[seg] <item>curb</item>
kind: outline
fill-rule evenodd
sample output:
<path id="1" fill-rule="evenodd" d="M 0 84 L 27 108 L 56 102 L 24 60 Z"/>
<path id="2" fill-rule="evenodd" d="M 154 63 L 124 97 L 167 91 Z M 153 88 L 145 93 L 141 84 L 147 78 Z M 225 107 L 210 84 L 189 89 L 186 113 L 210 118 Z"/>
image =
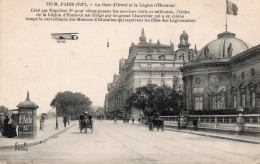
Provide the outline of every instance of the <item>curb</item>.
<path id="1" fill-rule="evenodd" d="M 203 136 L 215 138 L 230 140 L 235 141 L 248 143 L 255 144 L 260 144 L 260 141 L 257 141 L 245 139 L 230 137 L 226 136 L 222 136 L 209 134 L 198 133 L 190 131 L 184 131 L 171 128 L 165 128 L 165 130 L 167 130 L 172 131 L 185 133 L 198 135 Z M 143 126 L 145 125 L 139 124 L 133 124 L 131 125 Z"/>
<path id="2" fill-rule="evenodd" d="M 47 137 L 40 140 L 35 141 L 28 143 L 26 143 L 26 146 L 23 144 L 19 144 L 16 146 L 20 146 L 24 147 L 22 146 L 28 147 L 34 146 L 39 144 L 47 142 L 48 140 L 56 136 L 57 136 L 62 133 L 66 131 L 76 125 L 77 124 L 73 124 L 67 128 L 64 129 L 55 133 L 50 135 L 51 136 L 47 136 Z M 0 146 L 0 150 L 4 149 L 8 149 L 15 148 L 15 145 L 9 145 L 7 146 Z"/>
<path id="3" fill-rule="evenodd" d="M 180 132 L 185 133 L 198 135 L 210 137 L 215 138 L 230 140 L 235 141 L 250 143 L 255 144 L 260 144 L 260 141 L 249 140 L 247 139 L 235 138 L 226 136 L 222 136 L 209 134 L 198 133 L 190 131 L 183 131 L 175 129 L 167 128 L 164 129 L 166 130 Z"/>

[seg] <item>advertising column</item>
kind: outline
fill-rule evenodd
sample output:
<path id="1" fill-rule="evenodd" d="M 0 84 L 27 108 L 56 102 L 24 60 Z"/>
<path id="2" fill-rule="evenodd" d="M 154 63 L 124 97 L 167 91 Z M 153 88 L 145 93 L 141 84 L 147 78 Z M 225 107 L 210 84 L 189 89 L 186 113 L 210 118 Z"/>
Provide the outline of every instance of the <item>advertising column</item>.
<path id="1" fill-rule="evenodd" d="M 38 106 L 30 100 L 29 95 L 29 93 L 27 93 L 27 99 L 24 101 L 19 103 L 17 107 L 19 108 L 18 111 L 19 120 L 18 123 L 18 138 L 36 138 L 37 134 L 37 120 L 36 122 L 37 110 Z"/>

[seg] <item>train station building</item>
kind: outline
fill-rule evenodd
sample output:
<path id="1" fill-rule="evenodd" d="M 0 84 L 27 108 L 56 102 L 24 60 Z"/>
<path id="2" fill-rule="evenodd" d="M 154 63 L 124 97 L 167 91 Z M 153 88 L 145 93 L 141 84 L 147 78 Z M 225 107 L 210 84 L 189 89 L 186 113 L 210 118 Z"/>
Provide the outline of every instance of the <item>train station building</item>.
<path id="1" fill-rule="evenodd" d="M 161 44 L 159 39 L 156 43 L 153 43 L 151 38 L 148 43 L 145 34 L 144 29 L 142 29 L 138 44 L 132 43 L 129 49 L 128 58 L 126 59 L 120 59 L 119 64 L 119 74 L 115 74 L 113 77 L 113 82 L 107 84 L 107 88 L 108 92 L 105 99 L 105 108 L 108 113 L 112 113 L 112 115 L 121 114 L 125 116 L 138 119 L 142 113 L 140 113 L 140 110 L 132 109 L 127 109 L 126 100 L 134 93 L 136 88 L 144 86 L 148 84 L 155 84 L 158 86 L 166 85 L 172 87 L 175 85 L 183 85 L 182 80 L 182 74 L 180 71 L 180 67 L 182 67 L 184 62 L 187 62 L 196 56 L 197 51 L 196 48 L 194 50 L 190 48 L 189 38 L 188 34 L 184 30 L 180 37 L 180 42 L 178 45 L 178 49 L 174 51 L 174 44 L 170 43 L 167 45 Z"/>

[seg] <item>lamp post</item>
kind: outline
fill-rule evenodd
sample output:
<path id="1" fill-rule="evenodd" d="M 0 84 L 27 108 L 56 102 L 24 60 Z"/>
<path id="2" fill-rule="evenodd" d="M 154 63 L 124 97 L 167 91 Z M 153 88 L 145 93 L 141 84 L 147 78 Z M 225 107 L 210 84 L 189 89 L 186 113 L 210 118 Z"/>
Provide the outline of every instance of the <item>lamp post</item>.
<path id="1" fill-rule="evenodd" d="M 58 130 L 58 121 L 57 108 L 58 105 L 59 104 L 55 103 L 56 111 L 56 128 L 54 129 Z"/>
<path id="2" fill-rule="evenodd" d="M 181 108 L 180 109 L 181 103 L 179 99 L 178 102 L 178 108 L 179 106 L 178 113 L 178 130 L 182 129 L 181 128 L 180 124 L 180 120 Z"/>
<path id="3" fill-rule="evenodd" d="M 178 116 L 178 130 L 180 130 L 180 111 L 179 109 Z"/>
<path id="4" fill-rule="evenodd" d="M 71 108 L 72 107 L 68 106 L 68 113 L 67 117 L 68 125 L 70 125 L 70 119 L 69 121 L 70 117 L 70 114 L 69 113 L 71 112 Z"/>

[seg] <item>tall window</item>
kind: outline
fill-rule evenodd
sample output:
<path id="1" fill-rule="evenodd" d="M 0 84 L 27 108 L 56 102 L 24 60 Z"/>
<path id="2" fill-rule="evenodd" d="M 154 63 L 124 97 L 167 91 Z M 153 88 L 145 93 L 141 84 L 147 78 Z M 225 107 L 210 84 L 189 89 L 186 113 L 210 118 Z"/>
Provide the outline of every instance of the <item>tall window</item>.
<path id="1" fill-rule="evenodd" d="M 195 110 L 202 110 L 203 108 L 203 97 L 201 96 L 199 97 L 195 97 Z"/>
<path id="2" fill-rule="evenodd" d="M 165 77 L 165 73 L 161 73 L 161 77 Z"/>
<path id="3" fill-rule="evenodd" d="M 241 107 L 244 108 L 245 108 L 246 104 L 246 97 L 245 93 L 242 93 L 241 96 Z"/>
<path id="4" fill-rule="evenodd" d="M 221 96 L 214 96 L 213 99 L 213 109 L 224 109 L 225 107 L 225 98 L 222 94 Z"/>
<path id="5" fill-rule="evenodd" d="M 235 95 L 237 94 L 233 95 L 233 107 L 236 108 L 237 106 L 237 95 Z"/>
<path id="6" fill-rule="evenodd" d="M 152 77 L 152 73 L 150 72 L 148 72 L 148 76 L 151 77 Z"/>
<path id="7" fill-rule="evenodd" d="M 255 92 L 251 92 L 251 107 L 255 107 L 256 101 L 256 99 Z"/>

